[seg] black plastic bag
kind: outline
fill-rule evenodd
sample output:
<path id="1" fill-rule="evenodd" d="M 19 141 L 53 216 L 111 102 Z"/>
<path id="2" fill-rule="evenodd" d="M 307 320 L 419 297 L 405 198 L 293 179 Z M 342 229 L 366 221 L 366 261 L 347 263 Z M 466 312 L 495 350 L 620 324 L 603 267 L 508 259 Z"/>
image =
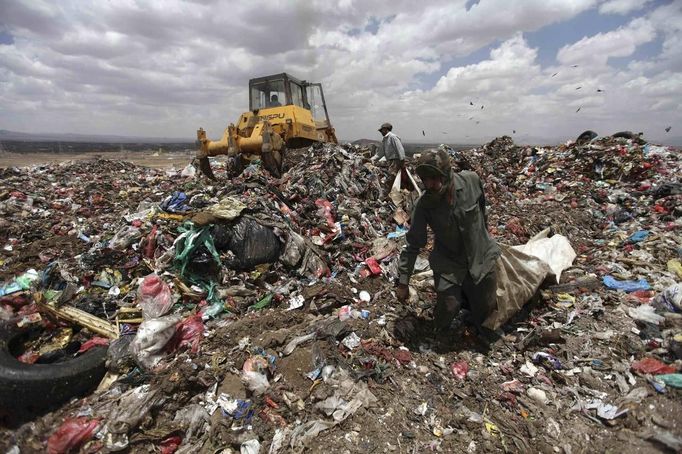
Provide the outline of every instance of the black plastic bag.
<path id="1" fill-rule="evenodd" d="M 262 225 L 252 219 L 242 218 L 239 222 L 232 227 L 232 234 L 229 239 L 229 250 L 234 254 L 235 258 L 228 263 L 230 267 L 238 269 L 250 269 L 260 264 L 276 262 L 281 254 L 282 245 L 279 239 L 271 228 Z"/>

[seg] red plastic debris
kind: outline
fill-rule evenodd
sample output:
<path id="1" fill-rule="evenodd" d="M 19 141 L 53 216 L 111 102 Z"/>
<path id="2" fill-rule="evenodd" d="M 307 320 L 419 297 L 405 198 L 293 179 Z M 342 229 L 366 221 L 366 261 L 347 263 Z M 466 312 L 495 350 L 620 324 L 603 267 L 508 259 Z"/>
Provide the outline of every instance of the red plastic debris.
<path id="1" fill-rule="evenodd" d="M 37 361 L 41 354 L 35 351 L 27 351 L 17 357 L 17 360 L 23 363 L 28 364 L 33 364 Z"/>
<path id="2" fill-rule="evenodd" d="M 273 399 L 268 396 L 265 396 L 264 399 L 265 404 L 270 407 L 274 409 L 278 409 L 279 408 L 279 404 L 276 403 Z"/>
<path id="3" fill-rule="evenodd" d="M 450 367 L 453 375 L 457 379 L 461 380 L 465 379 L 467 374 L 469 370 L 469 367 L 465 360 L 453 363 Z"/>
<path id="4" fill-rule="evenodd" d="M 258 416 L 263 420 L 272 424 L 276 426 L 283 427 L 287 426 L 286 420 L 280 415 L 269 408 L 265 408 L 259 412 Z"/>
<path id="5" fill-rule="evenodd" d="M 26 295 L 22 294 L 16 294 L 12 295 L 7 295 L 0 298 L 0 304 L 9 304 L 15 308 L 19 308 L 24 306 L 29 303 L 29 299 Z"/>
<path id="6" fill-rule="evenodd" d="M 143 249 L 145 258 L 153 259 L 155 252 L 157 244 L 157 239 L 156 241 L 158 226 L 154 225 L 151 231 L 145 240 L 144 248 Z"/>
<path id="7" fill-rule="evenodd" d="M 627 296 L 638 301 L 642 304 L 650 303 L 655 295 L 655 292 L 650 290 L 638 290 L 631 293 Z"/>
<path id="8" fill-rule="evenodd" d="M 78 353 L 83 353 L 91 349 L 96 346 L 107 346 L 109 343 L 109 339 L 104 338 L 100 337 L 94 337 L 81 345 L 80 349 L 79 349 Z"/>
<path id="9" fill-rule="evenodd" d="M 197 314 L 180 321 L 176 326 L 176 331 L 172 339 L 168 344 L 167 348 L 170 352 L 181 347 L 188 346 L 191 350 L 194 353 L 198 352 L 204 330 L 204 326 L 201 314 Z"/>
<path id="10" fill-rule="evenodd" d="M 379 275 L 383 272 L 377 260 L 373 257 L 370 257 L 365 260 L 365 264 L 366 264 L 373 275 Z"/>
<path id="11" fill-rule="evenodd" d="M 95 207 L 97 208 L 101 208 L 103 204 L 104 200 L 103 194 L 99 193 L 93 193 L 89 198 L 90 205 Z"/>
<path id="12" fill-rule="evenodd" d="M 330 227 L 335 228 L 335 221 L 334 217 L 332 213 L 332 207 L 331 203 L 327 200 L 323 199 L 317 199 L 314 204 L 319 207 L 319 213 L 325 217 L 327 223 Z"/>
<path id="13" fill-rule="evenodd" d="M 369 354 L 383 359 L 388 362 L 396 361 L 402 365 L 409 364 L 412 360 L 411 352 L 407 350 L 397 349 L 389 349 L 378 343 L 371 341 L 362 340 L 361 343 L 363 350 Z"/>
<path id="14" fill-rule="evenodd" d="M 85 417 L 74 418 L 66 419 L 62 425 L 48 438 L 47 446 L 49 454 L 63 454 L 77 448 L 90 439 L 99 425 L 99 420 L 95 419 L 89 419 Z"/>
<path id="15" fill-rule="evenodd" d="M 663 374 L 669 374 L 676 373 L 677 369 L 658 360 L 654 358 L 648 357 L 641 360 L 633 362 L 631 366 L 632 370 L 642 373 L 658 375 Z"/>
<path id="16" fill-rule="evenodd" d="M 153 273 L 144 278 L 139 287 L 137 292 L 138 304 L 142 310 L 144 318 L 157 318 L 167 313 L 173 305 L 170 288 L 157 274 Z"/>
<path id="17" fill-rule="evenodd" d="M 502 392 L 498 398 L 498 399 L 504 406 L 510 409 L 513 409 L 517 404 L 517 400 L 515 395 L 509 392 Z"/>
<path id="18" fill-rule="evenodd" d="M 504 392 L 511 392 L 519 394 L 523 393 L 525 388 L 523 384 L 518 380 L 515 379 L 510 381 L 502 383 L 500 386 Z"/>
<path id="19" fill-rule="evenodd" d="M 366 268 L 363 268 L 360 272 L 359 274 L 362 279 L 364 279 L 371 276 L 372 274 L 370 270 Z"/>
<path id="20" fill-rule="evenodd" d="M 394 359 L 398 361 L 401 365 L 405 365 L 409 364 L 412 360 L 411 352 L 406 350 L 396 349 L 393 354 L 394 358 Z"/>
<path id="21" fill-rule="evenodd" d="M 505 226 L 505 231 L 510 232 L 518 238 L 526 238 L 528 235 L 527 231 L 518 217 L 513 217 L 508 220 Z"/>
<path id="22" fill-rule="evenodd" d="M 178 448 L 182 442 L 182 438 L 176 435 L 175 436 L 171 436 L 162 441 L 159 445 L 161 450 L 161 454 L 173 454 Z"/>

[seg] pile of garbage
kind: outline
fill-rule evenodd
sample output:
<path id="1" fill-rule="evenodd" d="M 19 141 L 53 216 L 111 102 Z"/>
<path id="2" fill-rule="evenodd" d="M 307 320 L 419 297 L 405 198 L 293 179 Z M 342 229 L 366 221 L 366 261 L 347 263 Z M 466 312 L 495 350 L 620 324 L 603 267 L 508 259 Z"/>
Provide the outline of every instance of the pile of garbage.
<path id="1" fill-rule="evenodd" d="M 435 301 L 426 250 L 417 263 L 408 305 L 397 303 L 393 282 L 414 196 L 406 190 L 381 198 L 388 168 L 371 162 L 365 149 L 327 144 L 290 152 L 288 169 L 281 179 L 273 179 L 256 163 L 230 179 L 228 166 L 216 161 L 218 180 L 210 183 L 189 166 L 181 172 L 166 172 L 103 159 L 0 171 L 0 397 L 2 401 L 0 443 L 9 452 L 234 452 L 582 452 L 612 449 L 682 449 L 681 419 L 682 356 L 682 187 L 680 151 L 622 138 L 608 138 L 553 147 L 518 147 L 506 136 L 479 148 L 451 154 L 456 165 L 477 170 L 485 183 L 491 233 L 501 243 L 519 246 L 544 229 L 566 236 L 578 253 L 574 265 L 562 273 L 560 282 L 549 282 L 500 332 L 502 338 L 489 347 L 472 335 L 463 313 L 449 338 L 435 338 L 418 328 L 408 337 L 393 329 L 398 320 L 429 320 Z"/>

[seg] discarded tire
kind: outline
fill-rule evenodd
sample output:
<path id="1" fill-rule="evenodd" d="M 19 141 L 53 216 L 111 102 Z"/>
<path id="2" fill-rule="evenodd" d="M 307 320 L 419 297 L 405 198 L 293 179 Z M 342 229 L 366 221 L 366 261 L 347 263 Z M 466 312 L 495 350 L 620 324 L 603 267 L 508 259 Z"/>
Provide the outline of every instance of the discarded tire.
<path id="1" fill-rule="evenodd" d="M 580 134 L 576 140 L 576 144 L 579 145 L 583 145 L 588 143 L 597 137 L 598 135 L 597 133 L 591 130 L 587 130 Z"/>
<path id="2" fill-rule="evenodd" d="M 621 131 L 612 135 L 612 137 L 617 138 L 634 139 L 639 135 L 635 135 L 633 132 L 629 131 Z"/>
<path id="3" fill-rule="evenodd" d="M 14 324 L 2 323 L 0 327 L 0 407 L 10 415 L 20 417 L 45 410 L 62 403 L 76 396 L 83 395 L 94 389 L 102 378 L 105 372 L 106 347 L 96 347 L 78 357 L 57 364 L 26 364 L 18 361 L 10 352 L 10 345 L 23 331 L 17 328 Z"/>

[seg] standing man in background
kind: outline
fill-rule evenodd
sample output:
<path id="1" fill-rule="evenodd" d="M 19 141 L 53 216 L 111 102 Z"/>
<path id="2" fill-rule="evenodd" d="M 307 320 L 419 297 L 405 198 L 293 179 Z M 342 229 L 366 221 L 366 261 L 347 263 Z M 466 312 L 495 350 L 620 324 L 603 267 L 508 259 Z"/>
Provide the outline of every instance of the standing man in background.
<path id="1" fill-rule="evenodd" d="M 378 131 L 383 135 L 382 144 L 378 152 L 371 160 L 378 161 L 384 156 L 389 163 L 389 175 L 386 184 L 384 197 L 390 193 L 393 183 L 398 173 L 402 171 L 405 161 L 405 152 L 400 139 L 396 134 L 392 133 L 392 125 L 389 123 L 383 123 Z"/>

